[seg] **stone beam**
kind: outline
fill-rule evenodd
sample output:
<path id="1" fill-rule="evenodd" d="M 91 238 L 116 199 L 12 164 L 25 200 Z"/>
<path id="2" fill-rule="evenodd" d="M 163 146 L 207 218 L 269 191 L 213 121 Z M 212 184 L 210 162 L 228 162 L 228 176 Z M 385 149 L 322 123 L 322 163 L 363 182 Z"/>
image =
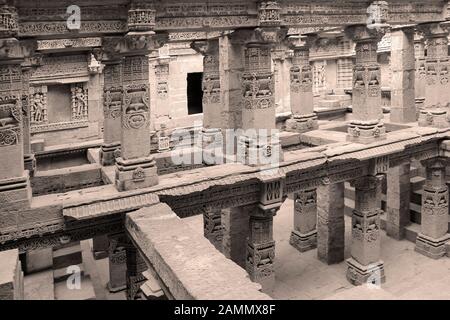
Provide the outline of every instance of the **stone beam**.
<path id="1" fill-rule="evenodd" d="M 212 3 L 204 0 L 193 3 L 181 3 L 175 0 L 157 1 L 151 9 L 144 11 L 135 10 L 136 14 L 143 13 L 156 31 L 186 32 L 191 31 L 202 31 L 207 27 L 209 31 L 226 30 L 237 28 L 258 27 L 277 23 L 292 28 L 305 28 L 343 26 L 354 24 L 366 24 L 368 20 L 368 14 L 378 12 L 378 7 L 382 7 L 381 12 L 388 12 L 386 21 L 390 24 L 404 24 L 443 20 L 446 13 L 447 6 L 445 1 L 437 0 L 416 0 L 406 1 L 402 0 L 372 1 L 373 10 L 369 9 L 370 1 L 348 0 L 342 1 L 324 0 L 319 2 L 311 0 L 283 1 L 264 1 L 254 0 L 250 1 L 232 0 Z M 18 6 L 21 22 L 18 29 L 20 37 L 41 36 L 60 34 L 74 34 L 68 27 L 65 16 L 66 12 L 66 2 L 62 0 L 47 3 L 45 8 L 39 7 L 38 3 L 22 1 Z M 127 7 L 129 1 L 114 2 L 106 0 L 101 0 L 93 4 L 87 1 L 78 1 L 83 16 L 77 35 L 82 36 L 91 36 L 101 34 L 115 34 L 127 32 L 127 20 L 128 16 Z"/>
<path id="2" fill-rule="evenodd" d="M 260 292 L 261 286 L 250 281 L 245 271 L 233 262 L 227 259 L 201 234 L 193 233 L 191 228 L 172 212 L 171 208 L 164 204 L 159 204 L 148 207 L 127 215 L 125 224 L 127 232 L 135 245 L 141 253 L 150 270 L 159 281 L 167 296 L 176 299 L 185 299 L 190 300 L 194 299 L 207 300 L 215 299 L 224 300 L 250 300 L 271 299 L 266 295 Z"/>

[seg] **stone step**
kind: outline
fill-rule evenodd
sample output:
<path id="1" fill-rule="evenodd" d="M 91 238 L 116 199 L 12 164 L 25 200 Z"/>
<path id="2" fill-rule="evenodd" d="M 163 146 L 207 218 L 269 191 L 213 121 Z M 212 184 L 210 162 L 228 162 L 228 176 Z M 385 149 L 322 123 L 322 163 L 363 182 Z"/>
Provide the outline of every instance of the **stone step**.
<path id="1" fill-rule="evenodd" d="M 93 286 L 92 281 L 89 275 L 83 275 L 81 278 L 80 285 L 77 289 L 77 287 L 70 289 L 66 281 L 55 283 L 55 291 L 54 295 L 56 300 L 95 300 L 96 298 Z"/>

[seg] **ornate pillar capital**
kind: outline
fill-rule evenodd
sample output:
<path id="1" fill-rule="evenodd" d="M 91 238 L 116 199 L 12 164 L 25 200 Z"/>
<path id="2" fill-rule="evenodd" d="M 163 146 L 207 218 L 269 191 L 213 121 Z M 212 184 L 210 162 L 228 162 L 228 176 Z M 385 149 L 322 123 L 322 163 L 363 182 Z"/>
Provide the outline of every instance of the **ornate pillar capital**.
<path id="1" fill-rule="evenodd" d="M 273 46 L 281 42 L 285 39 L 287 35 L 288 29 L 283 27 L 260 27 L 253 29 L 239 29 L 235 31 L 231 34 L 231 40 L 235 43 L 237 43 L 248 46 L 263 45 Z"/>

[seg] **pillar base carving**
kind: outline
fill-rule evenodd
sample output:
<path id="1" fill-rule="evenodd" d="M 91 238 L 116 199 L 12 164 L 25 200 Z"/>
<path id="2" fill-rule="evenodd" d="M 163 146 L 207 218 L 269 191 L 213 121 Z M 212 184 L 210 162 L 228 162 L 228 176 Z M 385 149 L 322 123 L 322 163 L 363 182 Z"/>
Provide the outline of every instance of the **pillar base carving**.
<path id="1" fill-rule="evenodd" d="M 36 159 L 34 154 L 25 154 L 24 157 L 24 168 L 29 171 L 30 176 L 33 176 L 36 169 Z"/>
<path id="2" fill-rule="evenodd" d="M 203 128 L 201 132 L 201 138 L 203 157 L 202 156 L 203 162 L 207 165 L 211 165 L 220 164 L 216 162 L 221 158 L 223 159 L 223 151 L 224 147 L 222 134 L 221 129 L 215 128 Z M 216 154 L 216 150 L 220 152 L 220 154 Z"/>
<path id="3" fill-rule="evenodd" d="M 240 136 L 238 140 L 238 157 L 241 163 L 251 166 L 267 166 L 278 167 L 280 162 L 283 161 L 283 154 L 281 145 L 279 139 L 272 137 L 267 137 L 267 140 L 260 138 L 262 137 L 256 138 L 244 136 Z"/>
<path id="4" fill-rule="evenodd" d="M 348 130 L 347 141 L 358 143 L 367 144 L 386 139 L 386 129 L 383 123 L 378 121 L 371 121 L 367 122 L 361 121 L 353 121 L 348 125 Z"/>
<path id="5" fill-rule="evenodd" d="M 18 177 L 0 180 L 0 209 L 4 208 L 8 210 L 17 210 L 19 209 L 28 208 L 30 205 L 32 194 L 28 173 L 28 171 L 25 171 L 25 175 L 21 177 Z"/>
<path id="6" fill-rule="evenodd" d="M 383 261 L 379 261 L 366 266 L 359 264 L 355 259 L 351 258 L 347 260 L 347 267 L 348 265 L 346 276 L 348 281 L 352 284 L 356 286 L 366 284 L 381 284 L 385 282 L 385 278 L 384 265 Z"/>
<path id="7" fill-rule="evenodd" d="M 307 234 L 302 234 L 297 231 L 293 230 L 291 234 L 289 243 L 296 249 L 300 252 L 306 252 L 314 249 L 317 248 L 317 230 L 315 230 Z"/>
<path id="8" fill-rule="evenodd" d="M 442 109 L 421 109 L 419 115 L 419 126 L 424 127 L 445 128 L 450 126 L 448 119 L 446 110 Z"/>
<path id="9" fill-rule="evenodd" d="M 286 123 L 286 131 L 300 133 L 302 133 L 318 129 L 318 118 L 316 114 L 312 113 L 313 114 L 303 115 L 293 115 L 292 118 L 287 120 Z"/>
<path id="10" fill-rule="evenodd" d="M 221 223 L 221 218 L 222 214 L 221 210 L 214 210 L 216 211 L 205 212 L 203 216 L 204 222 L 204 236 L 214 245 L 217 250 L 222 251 L 223 246 L 222 241 L 223 239 L 224 229 Z"/>
<path id="11" fill-rule="evenodd" d="M 260 244 L 256 244 L 248 243 L 247 250 L 247 254 L 246 269 L 252 281 L 261 284 L 263 292 L 270 292 L 273 288 L 275 280 L 274 262 L 275 254 L 275 241 L 271 241 L 266 243 Z"/>
<path id="12" fill-rule="evenodd" d="M 434 259 L 438 259 L 448 254 L 447 250 L 447 246 L 449 245 L 450 238 L 450 234 L 447 234 L 443 237 L 439 239 L 434 239 L 423 234 L 418 234 L 416 241 L 415 251 L 430 258 Z"/>
<path id="13" fill-rule="evenodd" d="M 150 187 L 158 184 L 159 179 L 158 179 L 156 163 L 153 157 L 140 158 L 129 160 L 125 160 L 120 157 L 116 159 L 116 186 L 119 191 L 123 191 L 132 190 Z"/>
<path id="14" fill-rule="evenodd" d="M 120 150 L 120 144 L 121 143 L 118 142 L 109 144 L 104 144 L 101 146 L 100 153 L 100 162 L 102 166 L 107 166 L 114 165 L 116 162 L 116 158 L 117 154 Z"/>

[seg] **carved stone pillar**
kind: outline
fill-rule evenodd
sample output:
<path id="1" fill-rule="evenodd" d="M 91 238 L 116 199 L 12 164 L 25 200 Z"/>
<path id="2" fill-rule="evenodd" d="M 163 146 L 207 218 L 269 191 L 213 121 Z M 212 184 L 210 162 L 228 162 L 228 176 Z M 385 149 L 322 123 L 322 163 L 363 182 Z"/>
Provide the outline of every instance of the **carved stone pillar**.
<path id="1" fill-rule="evenodd" d="M 116 159 L 116 187 L 121 191 L 143 188 L 152 186 L 158 183 L 157 168 L 154 158 L 150 153 L 150 110 L 149 89 L 148 76 L 149 78 L 148 57 L 145 55 L 136 55 L 134 56 L 125 56 L 123 64 L 123 102 L 121 122 L 121 157 Z"/>
<path id="2" fill-rule="evenodd" d="M 291 234 L 290 241 L 291 245 L 301 252 L 305 252 L 317 248 L 317 194 L 315 189 L 300 192 L 294 194 L 294 229 Z"/>
<path id="3" fill-rule="evenodd" d="M 387 185 L 386 200 L 387 204 L 386 221 L 386 234 L 391 237 L 398 240 L 402 240 L 405 235 L 405 227 L 409 224 L 410 220 L 410 164 L 402 165 L 392 168 L 390 168 L 387 174 Z"/>
<path id="4" fill-rule="evenodd" d="M 16 210 L 25 208 L 29 206 L 31 198 L 31 191 L 28 171 L 24 171 L 24 143 L 22 98 L 23 94 L 23 76 L 21 64 L 24 60 L 26 48 L 20 44 L 17 39 L 13 38 L 18 33 L 18 15 L 16 9 L 3 3 L 0 7 L 0 14 L 2 18 L 0 22 L 0 45 L 3 49 L 0 55 L 0 151 L 0 208 L 6 208 L 9 210 Z"/>
<path id="5" fill-rule="evenodd" d="M 104 60 L 103 62 L 105 66 L 103 71 L 104 75 L 103 103 L 104 125 L 103 137 L 104 141 L 101 147 L 100 154 L 100 161 L 103 166 L 114 165 L 116 159 L 120 154 L 121 126 L 122 104 L 122 61 L 119 59 L 115 60 Z"/>
<path id="6" fill-rule="evenodd" d="M 272 70 L 272 63 L 271 52 L 273 44 L 280 42 L 286 33 L 284 29 L 267 29 L 259 28 L 253 31 L 247 29 L 242 32 L 246 38 L 244 41 L 245 45 L 244 54 L 244 71 L 241 78 L 242 83 L 242 98 L 241 102 L 242 116 L 242 127 L 243 131 L 239 138 L 238 147 L 238 151 L 239 161 L 249 165 L 255 165 L 272 164 L 279 161 L 282 155 L 281 148 L 277 134 L 276 127 L 274 92 L 274 76 Z"/>
<path id="7" fill-rule="evenodd" d="M 353 76 L 353 118 L 348 127 L 348 140 L 353 142 L 364 143 L 370 143 L 386 138 L 386 130 L 382 120 L 383 116 L 381 102 L 381 73 L 380 66 L 377 60 L 377 45 L 383 34 L 382 28 L 369 28 L 365 25 L 350 26 L 346 28 L 346 33 L 356 44 L 356 57 Z"/>
<path id="8" fill-rule="evenodd" d="M 203 61 L 203 77 L 202 81 L 203 99 L 203 127 L 201 133 L 201 137 L 203 153 L 203 163 L 212 165 L 222 163 L 223 144 L 223 140 L 221 128 L 223 127 L 222 114 L 222 102 L 221 91 L 219 53 L 219 39 L 211 39 L 204 41 L 197 41 L 192 43 L 191 47 L 204 56 Z"/>
<path id="9" fill-rule="evenodd" d="M 249 230 L 249 209 L 246 207 L 236 207 L 222 210 L 221 222 L 223 230 L 222 247 L 222 253 L 228 258 L 243 268 L 245 268 L 246 262 L 246 253 L 247 241 Z"/>
<path id="10" fill-rule="evenodd" d="M 450 64 L 448 56 L 448 24 L 444 23 L 429 23 L 418 26 L 424 35 L 427 47 L 426 68 L 426 79 L 425 104 L 419 115 L 419 125 L 432 127 L 443 128 L 449 126 L 447 116 L 450 86 L 449 76 Z"/>
<path id="11" fill-rule="evenodd" d="M 286 123 L 286 130 L 300 133 L 318 129 L 317 115 L 314 111 L 313 98 L 313 89 L 312 68 L 309 59 L 309 49 L 311 44 L 312 38 L 304 37 L 305 38 L 293 37 L 289 37 L 288 40 L 293 51 L 292 64 L 290 71 L 290 93 L 292 116 Z"/>
<path id="12" fill-rule="evenodd" d="M 272 210 L 266 211 L 262 210 L 258 207 L 254 211 L 250 213 L 248 245 L 247 250 L 247 257 L 246 268 L 252 281 L 257 282 L 261 284 L 264 292 L 268 292 L 273 288 L 275 277 L 274 269 L 275 249 L 275 242 L 273 239 L 273 217 L 277 210 Z"/>
<path id="13" fill-rule="evenodd" d="M 290 76 L 290 68 L 291 64 L 288 58 L 287 50 L 288 48 L 283 44 L 278 44 L 272 51 L 273 66 L 274 72 L 274 84 L 275 82 L 274 91 L 275 99 L 276 113 L 282 113 L 291 111 L 290 104 L 290 84 L 289 80 Z"/>
<path id="14" fill-rule="evenodd" d="M 127 267 L 126 260 L 126 255 L 127 239 L 124 233 L 108 235 L 109 241 L 109 248 L 108 252 L 109 262 L 109 277 L 108 288 L 110 292 L 117 292 L 126 289 L 127 280 L 126 277 Z"/>
<path id="15" fill-rule="evenodd" d="M 344 212 L 345 208 L 344 197 L 344 182 L 340 183 L 332 184 L 326 186 L 322 186 L 317 189 L 317 214 L 318 218 L 317 225 L 317 237 L 318 259 L 328 264 L 334 264 L 344 261 L 345 239 L 345 229 Z"/>
<path id="16" fill-rule="evenodd" d="M 209 210 L 203 214 L 204 230 L 204 236 L 215 246 L 217 250 L 222 251 L 223 245 L 222 246 L 223 236 L 222 215 L 222 210 Z"/>
<path id="17" fill-rule="evenodd" d="M 355 207 L 352 217 L 352 231 L 351 258 L 347 260 L 348 269 L 347 270 L 347 278 L 353 285 L 361 285 L 365 283 L 374 283 L 379 284 L 385 282 L 384 267 L 384 263 L 380 259 L 380 231 L 381 227 L 380 225 L 379 204 L 377 200 L 377 196 L 378 186 L 380 182 L 379 178 L 375 176 L 367 176 L 356 179 L 352 183 L 355 188 Z"/>
<path id="18" fill-rule="evenodd" d="M 30 98 L 30 86 L 29 82 L 33 72 L 33 58 L 28 58 L 22 65 L 22 80 L 23 85 L 22 94 L 22 100 L 23 122 L 23 137 L 24 159 L 24 168 L 29 171 L 30 176 L 33 176 L 36 168 L 36 160 L 34 155 L 31 150 L 31 121 Z"/>
<path id="19" fill-rule="evenodd" d="M 446 159 L 438 157 L 421 162 L 426 168 L 426 182 L 423 189 L 422 198 L 421 227 L 421 231 L 416 240 L 416 245 L 415 250 L 420 253 L 434 259 L 438 259 L 446 254 L 445 244 L 450 241 L 450 234 L 448 234 L 448 201 L 449 199 L 448 188 L 446 184 L 446 178 L 445 169 L 447 164 Z"/>
<path id="20" fill-rule="evenodd" d="M 425 99 L 426 93 L 426 81 L 427 73 L 426 69 L 425 50 L 425 46 L 423 37 L 418 33 L 416 32 L 414 36 L 415 59 L 416 63 L 415 86 L 415 94 L 416 116 L 416 122 L 419 118 L 420 112 L 424 106 Z"/>
<path id="21" fill-rule="evenodd" d="M 151 154 L 150 119 L 149 72 L 149 60 L 147 55 L 153 50 L 160 48 L 168 39 L 168 35 L 156 35 L 153 31 L 155 25 L 156 11 L 152 2 L 148 3 L 137 1 L 132 1 L 128 14 L 128 32 L 115 47 L 119 54 L 124 57 L 122 65 L 122 92 L 123 96 L 121 122 L 121 156 L 116 159 L 116 188 L 121 191 L 144 188 L 156 185 L 158 181 L 156 162 Z"/>
<path id="22" fill-rule="evenodd" d="M 127 300 L 134 300 L 138 298 L 138 294 L 140 287 L 146 280 L 145 276 L 143 274 L 148 268 L 145 262 L 140 253 L 134 245 L 128 239 L 128 244 L 126 248 L 126 265 L 127 269 L 126 274 Z"/>
<path id="23" fill-rule="evenodd" d="M 414 29 L 412 26 L 411 28 L 403 28 L 393 29 L 391 33 L 392 44 L 391 55 L 392 80 L 391 85 L 391 121 L 401 123 L 416 122 L 415 95 L 415 72 Z"/>
<path id="24" fill-rule="evenodd" d="M 276 178 L 272 177 L 262 181 L 263 184 L 260 202 L 257 206 L 252 207 L 250 212 L 248 245 L 247 250 L 246 268 L 252 281 L 260 283 L 264 292 L 269 293 L 273 288 L 275 277 L 274 269 L 275 249 L 275 242 L 273 239 L 273 218 L 281 206 L 284 199 L 283 191 L 284 177 L 281 176 Z"/>

